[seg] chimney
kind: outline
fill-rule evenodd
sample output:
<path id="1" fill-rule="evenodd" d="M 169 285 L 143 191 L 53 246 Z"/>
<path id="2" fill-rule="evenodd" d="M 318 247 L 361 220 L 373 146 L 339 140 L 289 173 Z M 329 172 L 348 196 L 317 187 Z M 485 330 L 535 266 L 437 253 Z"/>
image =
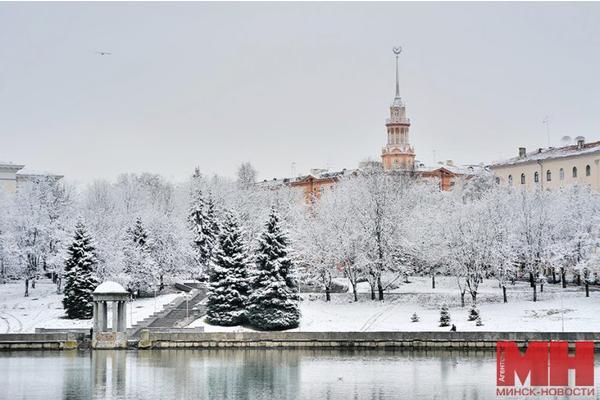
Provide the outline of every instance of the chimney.
<path id="1" fill-rule="evenodd" d="M 526 148 L 524 147 L 519 147 L 519 158 L 525 158 L 526 156 Z"/>
<path id="2" fill-rule="evenodd" d="M 578 138 L 577 141 L 577 148 L 578 150 L 583 148 L 585 143 L 585 139 L 581 138 Z"/>

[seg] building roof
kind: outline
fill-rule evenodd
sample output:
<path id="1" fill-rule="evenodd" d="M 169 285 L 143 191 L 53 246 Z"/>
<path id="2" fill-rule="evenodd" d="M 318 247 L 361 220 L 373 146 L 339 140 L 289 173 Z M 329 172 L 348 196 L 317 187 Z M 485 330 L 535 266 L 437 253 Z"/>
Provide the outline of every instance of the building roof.
<path id="1" fill-rule="evenodd" d="M 96 288 L 93 293 L 98 294 L 125 294 L 129 293 L 123 288 L 123 286 L 116 282 L 110 281 L 106 281 L 101 284 L 97 287 Z"/>
<path id="2" fill-rule="evenodd" d="M 24 168 L 25 166 L 26 165 L 17 164 L 10 162 L 6 162 L 0 161 L 0 169 L 6 170 L 10 170 L 15 172 L 20 170 Z"/>
<path id="3" fill-rule="evenodd" d="M 21 178 L 45 177 L 60 179 L 64 177 L 63 175 L 55 174 L 47 171 L 43 171 L 33 170 L 28 168 L 24 168 L 17 172 L 17 176 Z"/>
<path id="4" fill-rule="evenodd" d="M 291 184 L 298 183 L 312 179 L 320 180 L 331 179 L 337 179 L 343 176 L 347 176 L 353 173 L 355 170 L 344 169 L 340 171 L 331 171 L 323 170 L 317 173 L 311 173 L 309 174 L 286 178 L 274 178 L 271 180 L 264 180 L 256 184 L 266 187 L 274 187 L 286 184 Z"/>
<path id="5" fill-rule="evenodd" d="M 496 161 L 490 164 L 490 167 L 498 167 L 522 164 L 550 159 L 564 158 L 600 152 L 600 141 L 595 141 L 597 142 L 585 143 L 581 146 L 574 144 L 561 147 L 556 147 L 540 148 L 532 152 L 528 152 L 522 157 L 514 157 L 506 160 Z"/>
<path id="6" fill-rule="evenodd" d="M 486 168 L 482 165 L 451 165 L 443 163 L 440 163 L 435 165 L 431 165 L 417 164 L 416 171 L 419 172 L 432 172 L 443 169 L 455 175 L 473 175 L 481 172 Z"/>

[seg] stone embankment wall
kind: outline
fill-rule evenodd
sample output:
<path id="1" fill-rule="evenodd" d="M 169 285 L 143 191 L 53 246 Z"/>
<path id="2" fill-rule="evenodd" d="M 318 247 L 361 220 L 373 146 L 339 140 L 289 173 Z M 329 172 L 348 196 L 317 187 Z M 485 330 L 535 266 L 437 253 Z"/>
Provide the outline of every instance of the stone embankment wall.
<path id="1" fill-rule="evenodd" d="M 179 332 L 175 333 L 142 331 L 139 348 L 207 348 L 234 347 L 269 348 L 273 347 L 284 348 L 395 348 L 418 349 L 435 348 L 468 349 L 494 349 L 498 340 L 507 340 L 514 341 L 524 347 L 528 341 L 566 340 L 570 342 L 579 341 L 595 341 L 597 350 L 600 350 L 600 333 L 586 332 L 520 332 L 516 333 L 506 332 L 259 332 L 193 333 Z"/>
<path id="2" fill-rule="evenodd" d="M 143 329 L 140 335 L 140 340 L 129 340 L 129 347 L 142 349 L 197 348 L 380 348 L 419 349 L 494 350 L 498 340 L 509 340 L 517 342 L 521 346 L 526 346 L 528 341 L 539 341 L 562 340 L 571 342 L 580 341 L 592 341 L 596 343 L 596 349 L 600 352 L 600 333 L 592 332 L 427 332 L 239 332 L 209 333 L 191 329 L 173 329 L 151 330 Z M 80 331 L 72 332 L 49 332 L 30 334 L 0 334 L 0 350 L 64 350 L 84 347 L 86 340 L 86 334 Z"/>
<path id="3" fill-rule="evenodd" d="M 82 332 L 66 332 L 43 333 L 22 333 L 0 334 L 0 351 L 5 350 L 58 350 L 77 349 L 85 341 L 86 335 Z"/>

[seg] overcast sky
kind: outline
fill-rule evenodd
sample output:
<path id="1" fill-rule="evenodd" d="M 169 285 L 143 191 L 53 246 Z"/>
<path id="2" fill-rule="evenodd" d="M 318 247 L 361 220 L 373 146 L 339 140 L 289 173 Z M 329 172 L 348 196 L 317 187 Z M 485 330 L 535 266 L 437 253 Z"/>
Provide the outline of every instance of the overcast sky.
<path id="1" fill-rule="evenodd" d="M 394 44 L 404 47 L 400 60 L 400 90 L 412 122 L 410 133 L 419 161 L 452 159 L 459 163 L 479 163 L 516 155 L 518 146 L 533 148 L 548 145 L 543 119 L 548 114 L 553 145 L 564 135 L 583 135 L 589 140 L 600 140 L 600 4 L 588 3 L 304 3 L 100 3 L 24 4 L 0 3 L 0 160 L 26 164 L 30 169 L 54 171 L 82 183 L 98 177 L 112 179 L 122 172 L 156 172 L 176 181 L 185 179 L 197 164 L 203 173 L 233 176 L 239 162 L 250 161 L 263 179 L 290 175 L 293 161 L 299 174 L 313 167 L 353 168 L 364 158 L 378 159 L 386 138 L 384 123 L 394 92 Z M 109 51 L 113 55 L 99 56 L 95 51 Z"/>

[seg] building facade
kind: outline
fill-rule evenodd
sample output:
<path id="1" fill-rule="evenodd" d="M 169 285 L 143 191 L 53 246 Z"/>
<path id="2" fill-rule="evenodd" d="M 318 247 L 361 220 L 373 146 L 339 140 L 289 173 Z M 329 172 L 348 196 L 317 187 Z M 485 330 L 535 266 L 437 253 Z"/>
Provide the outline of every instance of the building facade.
<path id="1" fill-rule="evenodd" d="M 582 138 L 578 138 L 576 143 L 560 147 L 540 148 L 532 152 L 527 152 L 525 148 L 519 148 L 518 156 L 507 160 L 493 163 L 489 166 L 496 176 L 497 183 L 519 187 L 530 188 L 538 187 L 546 189 L 556 189 L 577 183 L 588 185 L 594 190 L 600 190 L 600 141 L 588 143 Z"/>
<path id="2" fill-rule="evenodd" d="M 0 190 L 5 190 L 3 191 L 14 193 L 17 188 L 17 173 L 25 167 L 24 165 L 14 164 L 12 163 L 0 162 Z"/>
<path id="3" fill-rule="evenodd" d="M 356 173 L 356 170 L 350 170 L 344 169 L 340 171 L 331 172 L 323 169 L 312 169 L 308 175 L 304 175 L 291 178 L 272 179 L 271 181 L 265 180 L 259 183 L 260 186 L 268 188 L 276 189 L 283 186 L 288 186 L 301 191 L 303 195 L 305 202 L 309 203 L 319 199 L 326 190 L 331 188 L 342 178 Z"/>
<path id="4" fill-rule="evenodd" d="M 17 191 L 19 186 L 20 185 L 26 182 L 34 182 L 49 179 L 59 180 L 64 176 L 50 173 L 40 173 L 26 170 L 24 165 L 4 162 L 0 162 L 0 190 L 10 193 L 13 193 Z"/>

